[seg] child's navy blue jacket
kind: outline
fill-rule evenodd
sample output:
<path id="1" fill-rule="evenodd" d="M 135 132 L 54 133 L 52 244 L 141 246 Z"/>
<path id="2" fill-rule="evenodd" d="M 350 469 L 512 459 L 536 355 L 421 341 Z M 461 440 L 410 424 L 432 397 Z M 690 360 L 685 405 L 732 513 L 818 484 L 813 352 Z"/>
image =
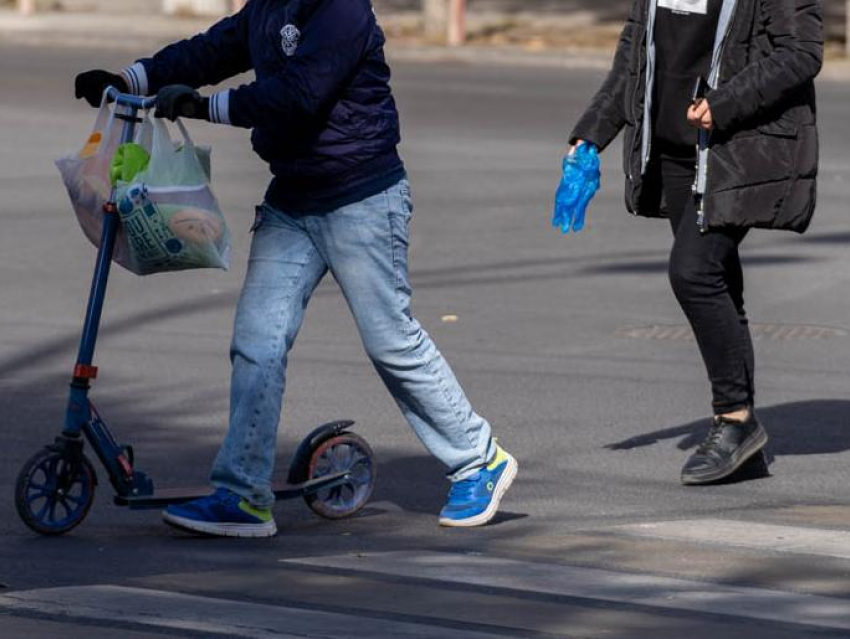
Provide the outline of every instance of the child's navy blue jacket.
<path id="1" fill-rule="evenodd" d="M 383 55 L 384 35 L 377 22 L 369 0 L 250 0 L 241 11 L 220 21 L 203 34 L 171 45 L 123 71 L 135 93 L 152 94 L 168 84 L 185 84 L 196 88 L 216 83 L 253 69 L 256 81 L 211 95 L 209 120 L 253 129 L 252 142 L 256 153 L 269 163 L 274 178 L 266 194 L 267 203 L 291 213 L 328 211 L 378 193 L 404 177 L 404 168 L 396 148 L 400 138 L 397 110 L 389 87 L 390 72 Z"/>

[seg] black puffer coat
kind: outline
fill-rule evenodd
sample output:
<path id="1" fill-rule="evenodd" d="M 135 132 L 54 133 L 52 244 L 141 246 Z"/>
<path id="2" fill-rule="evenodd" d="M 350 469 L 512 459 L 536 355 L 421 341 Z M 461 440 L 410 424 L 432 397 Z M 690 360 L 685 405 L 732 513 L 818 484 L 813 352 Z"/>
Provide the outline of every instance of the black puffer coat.
<path id="1" fill-rule="evenodd" d="M 815 206 L 818 157 L 814 79 L 821 67 L 823 50 L 822 13 L 819 0 L 737 0 L 722 51 L 718 86 L 706 95 L 716 125 L 710 136 L 704 200 L 705 225 L 709 228 L 726 226 L 775 228 L 803 232 L 808 226 Z M 604 149 L 624 127 L 624 168 L 626 175 L 626 206 L 631 213 L 653 217 L 665 215 L 663 203 L 645 201 L 642 174 L 641 131 L 646 89 L 647 40 L 646 25 L 650 0 L 635 0 L 630 16 L 622 32 L 611 72 L 572 132 L 570 140 L 585 139 Z"/>

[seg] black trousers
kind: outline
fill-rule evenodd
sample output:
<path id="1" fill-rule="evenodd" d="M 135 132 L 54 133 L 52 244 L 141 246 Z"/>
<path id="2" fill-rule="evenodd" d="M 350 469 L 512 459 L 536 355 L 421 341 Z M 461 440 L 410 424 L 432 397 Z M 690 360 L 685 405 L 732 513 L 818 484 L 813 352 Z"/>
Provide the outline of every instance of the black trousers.
<path id="1" fill-rule="evenodd" d="M 693 330 L 711 382 L 714 414 L 721 414 L 752 406 L 754 397 L 754 351 L 743 300 L 744 282 L 738 248 L 748 229 L 713 229 L 702 234 L 697 226 L 696 213 L 692 190 L 695 174 L 695 158 L 660 154 L 651 164 L 647 178 L 655 181 L 655 187 L 664 195 L 674 236 L 674 240 L 669 262 L 669 276 L 673 291 Z"/>

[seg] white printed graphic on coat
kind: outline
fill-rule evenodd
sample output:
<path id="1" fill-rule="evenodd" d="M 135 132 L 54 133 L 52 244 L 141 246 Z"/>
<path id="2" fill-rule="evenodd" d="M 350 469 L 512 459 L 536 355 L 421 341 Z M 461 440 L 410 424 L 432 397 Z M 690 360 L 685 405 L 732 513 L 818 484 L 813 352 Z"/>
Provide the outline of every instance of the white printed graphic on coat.
<path id="1" fill-rule="evenodd" d="M 707 10 L 708 0 L 658 0 L 658 8 L 665 8 L 677 13 L 696 14 L 707 15 Z"/>
<path id="2" fill-rule="evenodd" d="M 287 24 L 280 30 L 282 48 L 286 56 L 290 57 L 294 55 L 298 47 L 301 33 L 295 25 L 291 24 Z"/>

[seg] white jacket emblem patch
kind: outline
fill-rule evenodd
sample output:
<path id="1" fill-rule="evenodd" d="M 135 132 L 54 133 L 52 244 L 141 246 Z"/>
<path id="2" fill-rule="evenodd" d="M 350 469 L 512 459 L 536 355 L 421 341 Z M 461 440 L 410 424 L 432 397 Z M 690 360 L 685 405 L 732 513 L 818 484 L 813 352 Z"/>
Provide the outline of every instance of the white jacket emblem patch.
<path id="1" fill-rule="evenodd" d="M 294 55 L 298 47 L 301 33 L 295 25 L 291 24 L 287 24 L 280 30 L 282 48 L 286 56 L 290 57 Z"/>

